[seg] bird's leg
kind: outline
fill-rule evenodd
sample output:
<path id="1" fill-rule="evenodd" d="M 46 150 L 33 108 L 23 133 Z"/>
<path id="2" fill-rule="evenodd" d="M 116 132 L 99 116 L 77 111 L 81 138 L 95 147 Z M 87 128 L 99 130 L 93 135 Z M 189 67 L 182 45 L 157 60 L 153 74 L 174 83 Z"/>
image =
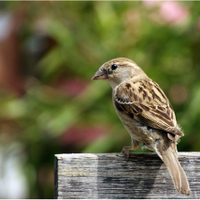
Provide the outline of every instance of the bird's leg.
<path id="1" fill-rule="evenodd" d="M 127 156 L 127 162 L 128 162 L 130 154 L 130 150 L 136 150 L 139 146 L 139 142 L 133 139 L 132 140 L 132 146 L 124 146 L 121 152 L 121 153 L 125 153 Z"/>
<path id="2" fill-rule="evenodd" d="M 133 147 L 131 146 L 124 146 L 121 152 L 121 153 L 125 153 L 127 156 L 127 161 L 128 163 L 130 152 L 130 150 L 133 150 Z"/>

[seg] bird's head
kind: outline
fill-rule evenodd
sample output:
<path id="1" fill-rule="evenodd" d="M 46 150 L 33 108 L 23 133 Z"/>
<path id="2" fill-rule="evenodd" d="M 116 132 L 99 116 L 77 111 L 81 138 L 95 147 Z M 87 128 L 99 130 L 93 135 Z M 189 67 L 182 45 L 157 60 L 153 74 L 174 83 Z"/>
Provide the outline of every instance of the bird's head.
<path id="1" fill-rule="evenodd" d="M 92 80 L 104 80 L 108 82 L 111 86 L 113 88 L 114 88 L 121 83 L 134 77 L 145 74 L 140 67 L 138 67 L 136 63 L 129 59 L 125 58 L 115 58 L 117 59 L 113 59 L 103 64 L 99 69 L 94 75 L 92 78 Z"/>

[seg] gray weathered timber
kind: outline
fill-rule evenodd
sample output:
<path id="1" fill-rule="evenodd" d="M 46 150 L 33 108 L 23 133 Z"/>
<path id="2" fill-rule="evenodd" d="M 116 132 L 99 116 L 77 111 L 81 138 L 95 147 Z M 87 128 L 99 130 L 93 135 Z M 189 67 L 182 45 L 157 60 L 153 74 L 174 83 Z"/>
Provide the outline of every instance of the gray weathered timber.
<path id="1" fill-rule="evenodd" d="M 191 199 L 200 198 L 200 152 L 181 152 L 179 155 L 179 160 L 187 175 L 190 184 L 191 192 L 190 196 L 181 195 L 176 193 L 170 176 L 165 165 L 155 153 L 136 153 L 130 154 L 130 158 L 128 162 L 126 160 L 126 156 L 120 153 L 98 154 L 59 154 L 55 155 L 55 198 L 76 199 L 121 199 L 147 198 L 149 199 L 154 198 L 171 198 L 175 199 L 186 198 Z"/>

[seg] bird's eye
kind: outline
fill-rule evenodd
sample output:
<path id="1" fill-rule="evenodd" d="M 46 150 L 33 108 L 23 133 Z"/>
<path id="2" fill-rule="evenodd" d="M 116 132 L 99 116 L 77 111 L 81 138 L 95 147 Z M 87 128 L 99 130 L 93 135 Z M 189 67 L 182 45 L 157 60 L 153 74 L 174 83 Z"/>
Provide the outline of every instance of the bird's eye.
<path id="1" fill-rule="evenodd" d="M 111 66 L 112 70 L 115 70 L 118 66 L 115 64 L 114 64 Z"/>

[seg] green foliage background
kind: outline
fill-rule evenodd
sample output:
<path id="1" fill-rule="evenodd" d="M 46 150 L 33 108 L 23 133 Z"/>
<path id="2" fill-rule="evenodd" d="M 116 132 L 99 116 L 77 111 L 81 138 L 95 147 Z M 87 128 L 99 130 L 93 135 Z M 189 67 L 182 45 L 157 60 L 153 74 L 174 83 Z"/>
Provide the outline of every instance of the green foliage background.
<path id="1" fill-rule="evenodd" d="M 200 145 L 200 74 L 200 29 L 198 25 L 200 18 L 200 2 L 178 2 L 189 11 L 189 20 L 181 25 L 174 25 L 167 22 L 159 23 L 152 19 L 152 13 L 158 12 L 158 7 L 147 7 L 142 1 L 138 2 L 96 2 L 89 1 L 81 2 L 66 1 L 68 2 L 1 2 L 6 10 L 14 12 L 23 6 L 27 9 L 26 19 L 21 29 L 20 36 L 20 43 L 22 47 L 26 46 L 37 33 L 33 29 L 34 23 L 41 18 L 45 18 L 43 25 L 46 34 L 53 39 L 55 45 L 36 61 L 29 59 L 25 75 L 28 83 L 26 92 L 22 97 L 18 97 L 11 93 L 1 91 L 0 100 L 0 117 L 1 121 L 6 123 L 9 128 L 5 128 L 5 124 L 1 123 L 0 141 L 2 146 L 6 148 L 12 144 L 17 142 L 21 144 L 23 152 L 26 156 L 24 164 L 24 171 L 29 181 L 29 198 L 53 198 L 53 159 L 55 153 L 86 152 L 92 153 L 101 152 L 120 152 L 123 146 L 130 144 L 130 138 L 117 116 L 114 110 L 111 99 L 111 87 L 102 81 L 91 81 L 91 77 L 104 62 L 117 57 L 127 57 L 133 60 L 154 80 L 159 84 L 169 98 L 176 113 L 177 119 L 185 134 L 178 146 L 179 151 L 200 151 Z M 68 134 L 72 127 L 78 127 L 80 131 L 85 128 L 97 126 L 103 128 L 103 132 L 93 139 L 86 141 L 83 136 L 74 143 L 65 143 L 63 136 Z M 82 81 L 86 85 L 82 92 L 74 96 L 65 93 L 56 84 L 60 80 L 72 78 Z"/>

